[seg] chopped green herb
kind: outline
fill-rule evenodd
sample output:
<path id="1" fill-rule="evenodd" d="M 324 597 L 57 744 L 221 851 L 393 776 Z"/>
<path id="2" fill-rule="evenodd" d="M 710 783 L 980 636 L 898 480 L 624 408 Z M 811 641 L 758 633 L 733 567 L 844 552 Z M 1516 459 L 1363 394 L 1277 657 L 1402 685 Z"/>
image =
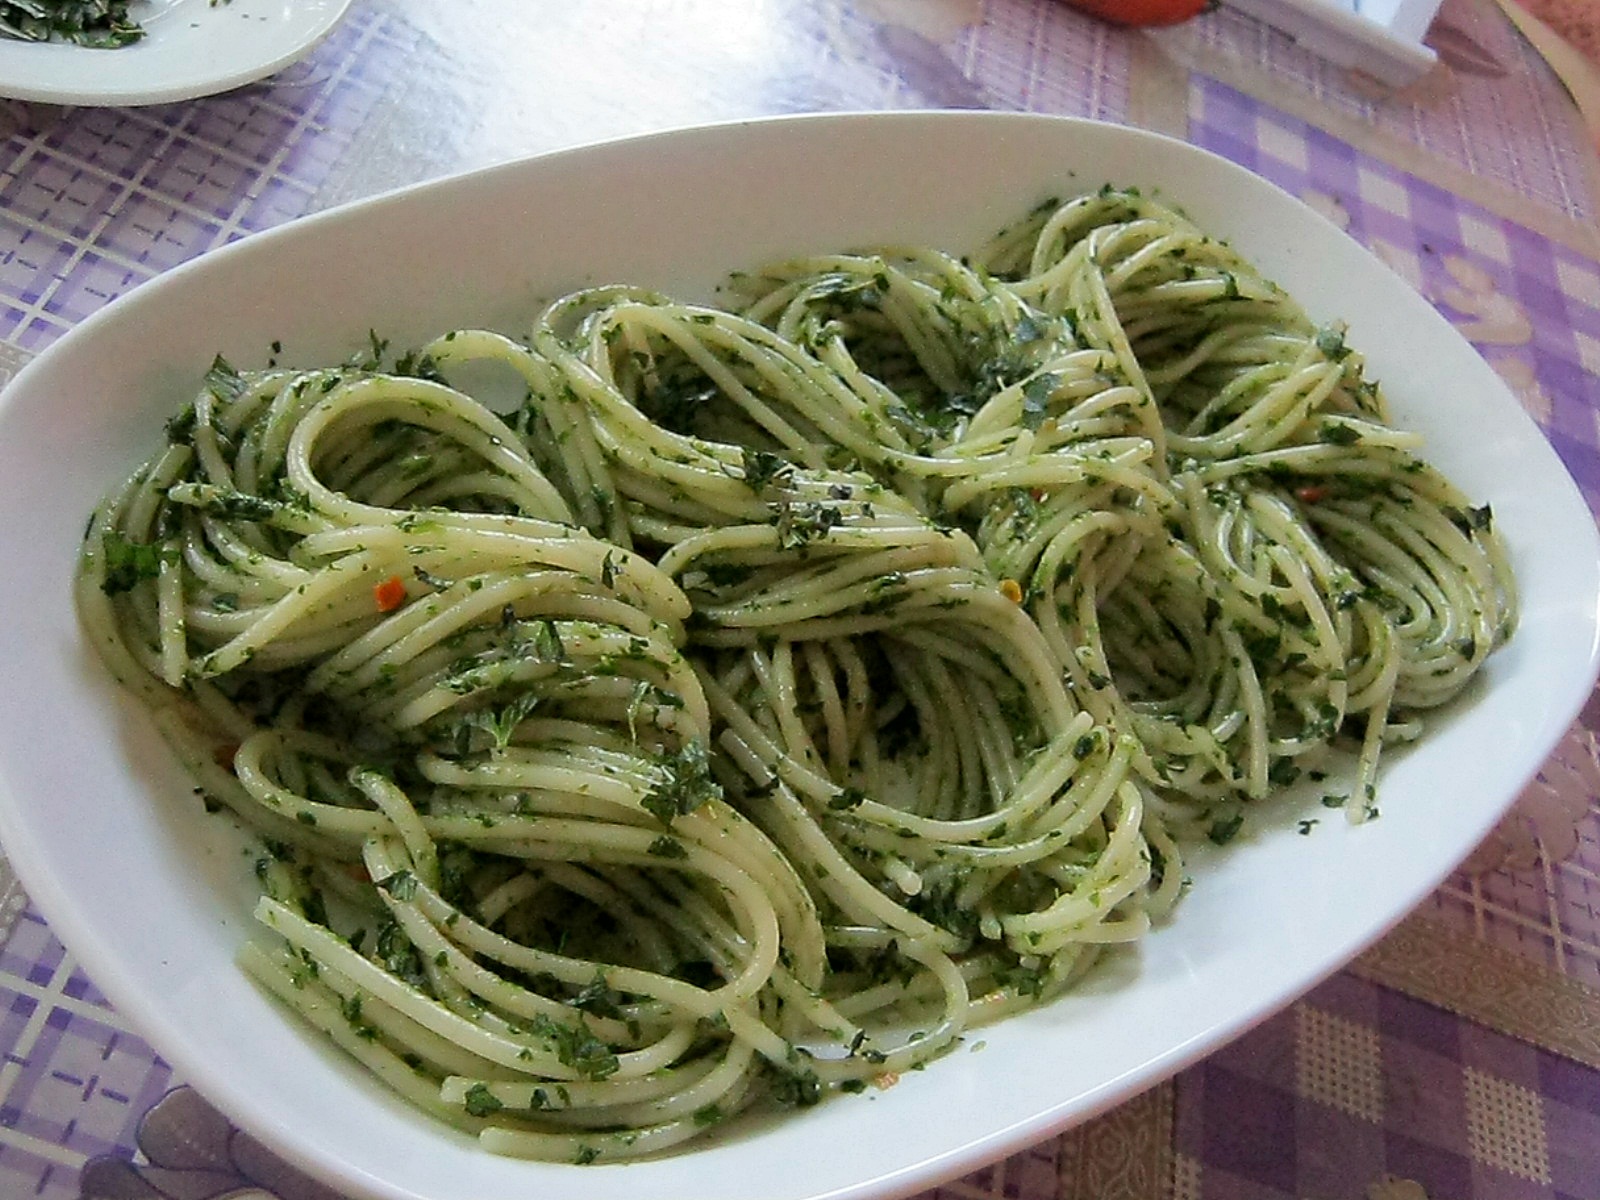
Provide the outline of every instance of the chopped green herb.
<path id="1" fill-rule="evenodd" d="M 142 580 L 157 578 L 162 562 L 173 560 L 172 554 L 158 545 L 133 542 L 113 531 L 108 533 L 102 541 L 106 573 L 101 588 L 108 596 L 130 591 Z"/>
<path id="2" fill-rule="evenodd" d="M 418 884 L 416 877 L 410 871 L 402 870 L 377 881 L 377 886 L 398 900 L 405 902 L 414 898 Z"/>
<path id="3" fill-rule="evenodd" d="M 772 1097 L 780 1104 L 793 1107 L 809 1107 L 815 1105 L 821 1100 L 822 1084 L 818 1075 L 810 1069 L 795 1070 L 772 1067 L 770 1084 Z"/>
<path id="4" fill-rule="evenodd" d="M 1353 425 L 1330 420 L 1322 422 L 1319 428 L 1320 439 L 1324 442 L 1336 445 L 1350 445 L 1360 440 L 1360 433 Z"/>
<path id="5" fill-rule="evenodd" d="M 571 1006 L 600 1017 L 611 1018 L 621 1018 L 621 995 L 610 987 L 603 970 L 597 969 L 594 978 L 582 987 L 570 1001 Z"/>
<path id="6" fill-rule="evenodd" d="M 546 1039 L 562 1064 L 575 1070 L 587 1079 L 594 1080 L 604 1079 L 615 1073 L 620 1065 L 616 1055 L 606 1043 L 594 1035 L 580 1017 L 575 1026 L 559 1022 L 541 1014 L 533 1019 L 532 1032 Z"/>
<path id="7" fill-rule="evenodd" d="M 235 400 L 243 393 L 247 386 L 246 379 L 219 353 L 214 359 L 204 378 L 204 383 L 208 392 L 217 400 L 226 403 Z"/>
<path id="8" fill-rule="evenodd" d="M 1052 373 L 1042 373 L 1030 379 L 1023 387 L 1022 422 L 1027 429 L 1038 430 L 1047 414 L 1050 400 L 1061 381 L 1060 375 Z"/>
<path id="9" fill-rule="evenodd" d="M 643 798 L 642 806 L 665 824 L 670 825 L 673 818 L 693 811 L 709 801 L 722 798 L 722 790 L 711 775 L 707 748 L 703 742 L 693 740 L 685 743 L 677 752 L 663 754 L 656 762 L 665 778 Z"/>
<path id="10" fill-rule="evenodd" d="M 145 37 L 145 30 L 130 14 L 130 0 L 0 0 L 0 38 L 39 42 L 56 40 L 96 49 L 113 49 L 133 44 Z"/>
<path id="11" fill-rule="evenodd" d="M 1319 351 L 1332 362 L 1340 362 L 1349 355 L 1350 351 L 1345 342 L 1343 329 L 1336 326 L 1327 326 L 1318 330 L 1315 337 L 1315 342 Z"/>
<path id="12" fill-rule="evenodd" d="M 828 809 L 835 811 L 847 811 L 858 807 L 867 798 L 865 792 L 857 787 L 847 787 L 838 791 L 828 802 Z"/>
<path id="13" fill-rule="evenodd" d="M 1229 816 L 1219 818 L 1213 821 L 1206 832 L 1209 840 L 1218 845 L 1224 845 L 1231 841 L 1238 833 L 1244 824 L 1244 814 L 1236 813 Z"/>
<path id="14" fill-rule="evenodd" d="M 534 648 L 540 658 L 549 662 L 562 662 L 566 660 L 566 651 L 558 629 L 554 621 L 546 619 L 538 623 L 535 631 Z"/>
<path id="15" fill-rule="evenodd" d="M 1280 758 L 1273 761 L 1268 771 L 1268 778 L 1270 782 L 1279 787 L 1287 787 L 1293 784 L 1301 775 L 1301 769 L 1289 758 Z"/>
<path id="16" fill-rule="evenodd" d="M 745 448 L 741 450 L 743 475 L 746 485 L 753 491 L 760 493 L 770 484 L 786 482 L 793 474 L 793 466 L 776 454 L 756 449 Z"/>
<path id="17" fill-rule="evenodd" d="M 465 1094 L 464 1101 L 466 1112 L 475 1117 L 484 1117 L 491 1116 L 503 1109 L 503 1104 L 484 1083 L 476 1083 Z"/>

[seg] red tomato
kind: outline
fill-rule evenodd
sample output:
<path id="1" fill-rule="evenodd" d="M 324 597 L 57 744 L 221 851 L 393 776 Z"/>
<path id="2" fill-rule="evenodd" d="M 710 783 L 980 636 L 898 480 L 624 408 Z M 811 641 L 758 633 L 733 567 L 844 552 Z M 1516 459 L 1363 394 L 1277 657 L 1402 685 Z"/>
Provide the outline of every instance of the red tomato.
<path id="1" fill-rule="evenodd" d="M 1216 0 L 1066 0 L 1070 6 L 1115 24 L 1134 26 L 1148 26 L 1176 24 L 1189 19 L 1215 6 Z"/>

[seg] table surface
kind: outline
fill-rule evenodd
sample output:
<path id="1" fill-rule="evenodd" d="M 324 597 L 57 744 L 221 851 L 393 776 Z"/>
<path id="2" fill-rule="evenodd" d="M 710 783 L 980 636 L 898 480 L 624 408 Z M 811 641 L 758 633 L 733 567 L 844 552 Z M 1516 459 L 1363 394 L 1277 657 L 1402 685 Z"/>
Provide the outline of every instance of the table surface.
<path id="1" fill-rule="evenodd" d="M 1114 30 L 1046 0 L 456 0 L 356 0 L 342 24 L 303 61 L 266 81 L 206 100 L 120 110 L 0 102 L 0 381 L 104 304 L 164 270 L 250 233 L 401 184 L 598 138 L 719 119 L 800 111 L 940 107 L 1012 109 L 1086 116 L 1162 129 L 1246 165 L 1328 214 L 1408 280 L 1473 342 L 1542 426 L 1594 510 L 1600 503 L 1600 166 L 1570 99 L 1490 0 L 1446 0 L 1431 36 L 1442 65 L 1405 93 L 1384 94 L 1227 9 L 1157 34 Z M 1358 962 L 1244 1038 L 1112 1113 L 925 1196 L 966 1199 L 1470 1200 L 1486 1197 L 1600 1199 L 1600 700 L 1593 701 L 1502 826 L 1409 920 Z M 262 1152 L 212 1111 L 101 997 L 0 862 L 0 1195 L 107 1200 L 194 1200 L 243 1195 L 318 1200 L 328 1193 Z"/>

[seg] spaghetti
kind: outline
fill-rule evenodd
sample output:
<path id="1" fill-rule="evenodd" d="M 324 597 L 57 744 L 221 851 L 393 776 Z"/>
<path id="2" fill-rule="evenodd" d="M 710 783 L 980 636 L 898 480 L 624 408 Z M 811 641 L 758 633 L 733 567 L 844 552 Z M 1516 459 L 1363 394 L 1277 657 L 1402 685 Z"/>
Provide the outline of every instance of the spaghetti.
<path id="1" fill-rule="evenodd" d="M 578 292 L 547 307 L 525 340 L 463 329 L 395 360 L 382 348 L 341 368 L 237 373 L 220 360 L 157 454 L 95 514 L 85 546 L 77 601 L 111 670 L 146 700 L 203 790 L 265 836 L 258 916 L 279 938 L 243 951 L 247 970 L 391 1087 L 501 1153 L 582 1162 L 651 1154 L 697 1136 L 756 1102 L 809 1103 L 928 1062 L 975 1025 L 1059 994 L 1109 945 L 1136 940 L 1178 897 L 1185 839 L 1231 837 L 1252 802 L 1354 747 L 1352 820 L 1370 814 L 1381 746 L 1420 734 L 1422 713 L 1454 697 L 1514 625 L 1514 586 L 1491 520 L 1421 460 L 1337 327 L 1319 327 L 1226 246 L 1137 192 L 1108 190 L 1040 208 L 969 259 L 915 247 L 796 260 L 737 278 L 738 310 L 696 306 L 624 286 Z M 497 414 L 482 381 L 511 379 L 526 402 Z"/>

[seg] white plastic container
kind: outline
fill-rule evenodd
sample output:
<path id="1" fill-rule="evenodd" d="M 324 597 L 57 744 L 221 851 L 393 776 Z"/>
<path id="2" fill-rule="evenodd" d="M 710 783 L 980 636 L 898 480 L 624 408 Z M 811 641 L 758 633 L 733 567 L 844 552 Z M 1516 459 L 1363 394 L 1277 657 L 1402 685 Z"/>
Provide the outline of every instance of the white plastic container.
<path id="1" fill-rule="evenodd" d="M 1388 86 L 1401 87 L 1415 80 L 1432 68 L 1437 56 L 1422 40 L 1442 0 L 1225 0 L 1229 4 L 1282 31 L 1314 53 L 1340 65 L 1361 71 Z"/>

